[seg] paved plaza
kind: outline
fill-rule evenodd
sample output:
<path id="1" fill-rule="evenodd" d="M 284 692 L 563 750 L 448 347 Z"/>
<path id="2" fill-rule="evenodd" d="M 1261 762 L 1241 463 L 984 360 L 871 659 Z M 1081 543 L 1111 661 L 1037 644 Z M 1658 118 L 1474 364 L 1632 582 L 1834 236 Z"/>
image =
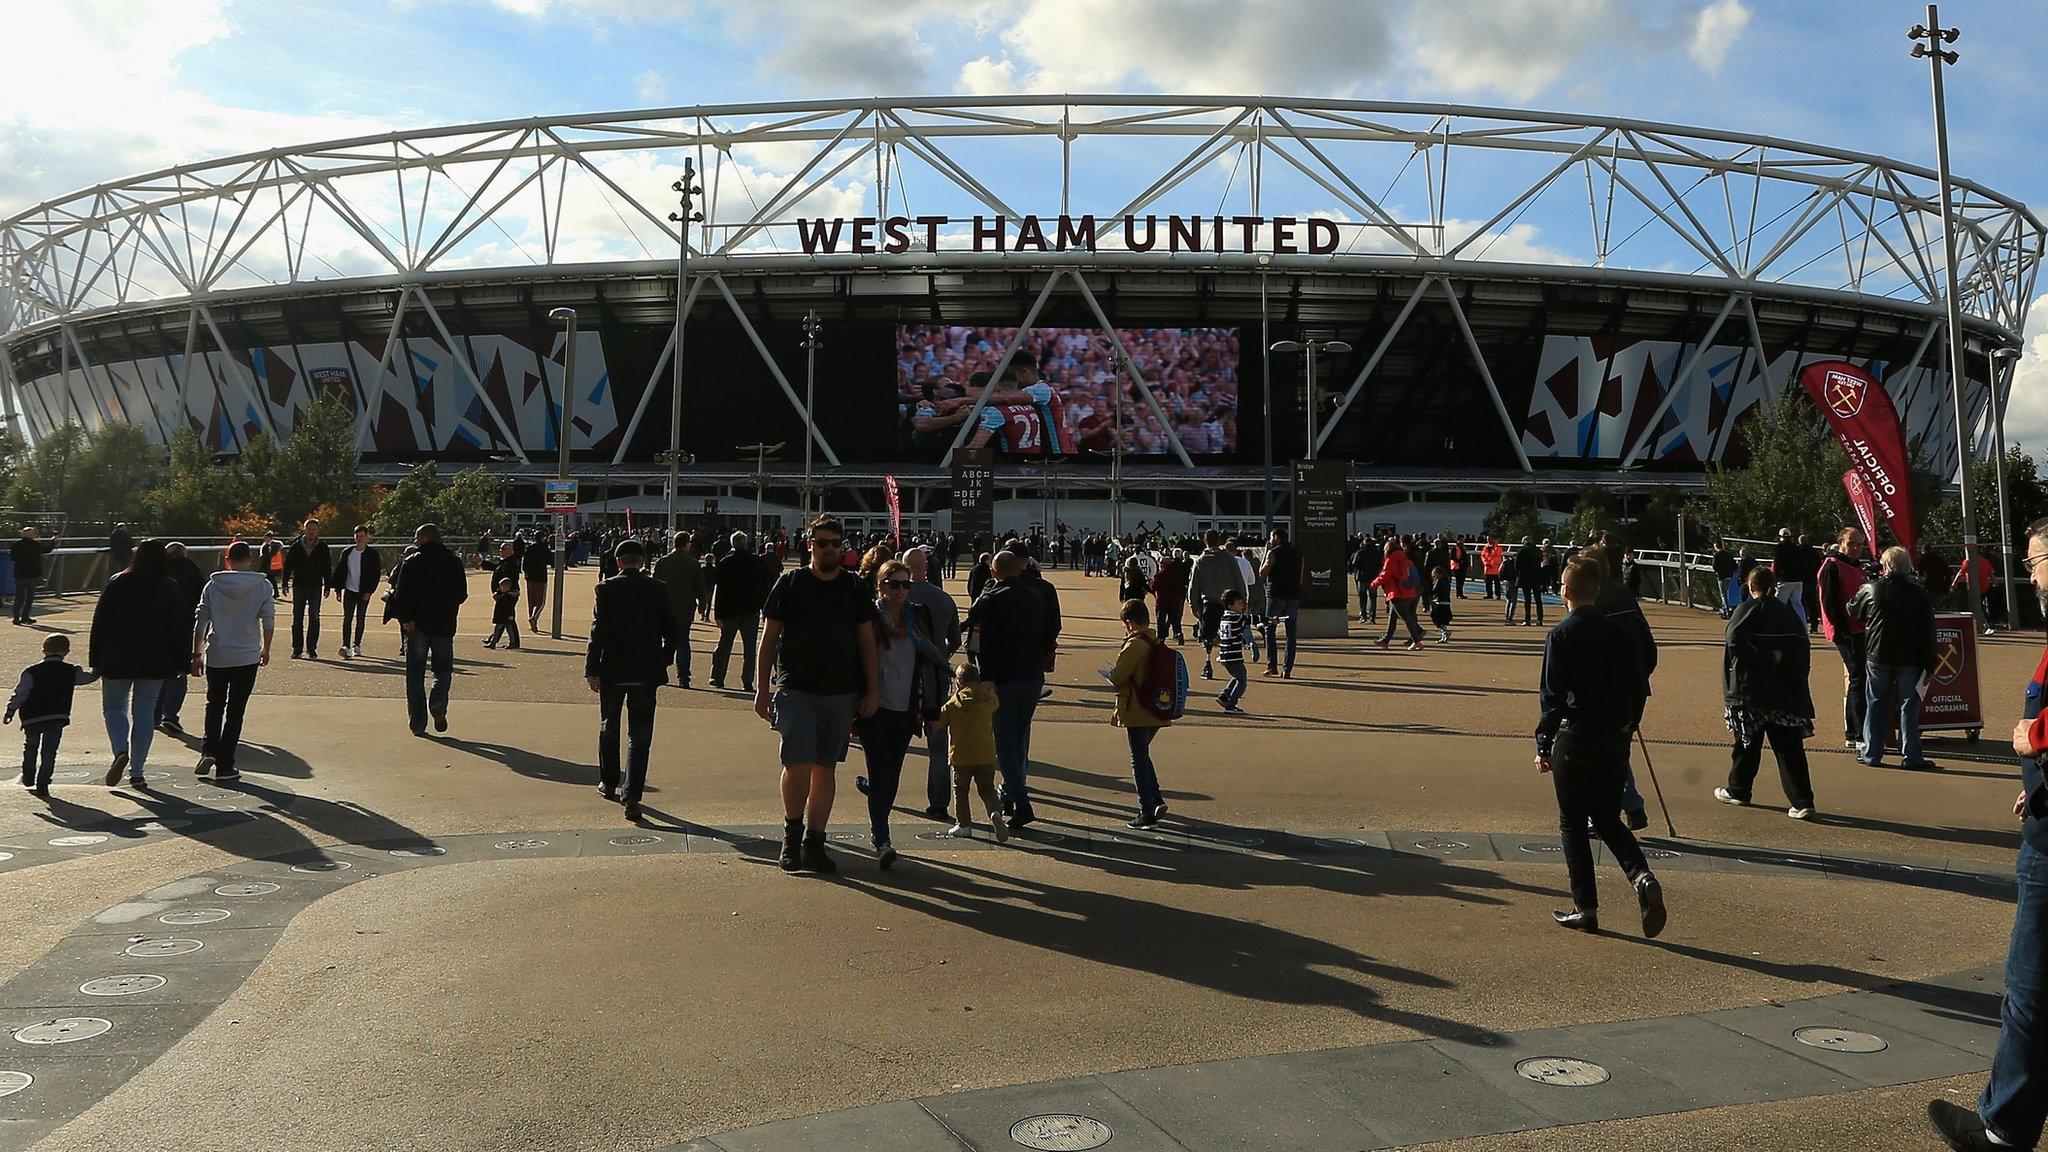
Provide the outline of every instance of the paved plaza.
<path id="1" fill-rule="evenodd" d="M 1747 810 L 1712 800 L 1729 762 L 1720 696 L 1720 620 L 1649 605 L 1663 654 L 1644 731 L 1679 837 L 1666 836 L 1653 798 L 1649 846 L 1672 910 L 1662 938 L 1642 940 L 1619 872 L 1603 859 L 1604 934 L 1560 932 L 1548 913 L 1567 904 L 1551 785 L 1531 764 L 1541 629 L 1503 626 L 1491 601 L 1461 600 L 1453 644 L 1413 654 L 1348 640 L 1306 641 L 1294 681 L 1253 676 L 1243 715 L 1224 716 L 1204 694 L 1154 748 L 1171 813 L 1157 830 L 1128 830 L 1134 791 L 1099 669 L 1114 653 L 1114 582 L 1057 571 L 1069 631 L 1031 746 L 1040 821 L 1005 844 L 951 841 L 919 813 L 923 745 L 913 748 L 890 872 L 868 854 L 858 751 L 841 770 L 833 878 L 777 870 L 776 739 L 739 692 L 662 690 L 644 821 L 631 826 L 595 792 L 596 705 L 580 667 L 593 573 L 571 576 L 567 637 L 489 652 L 481 575 L 465 617 L 449 733 L 422 741 L 407 733 L 395 629 L 374 629 L 360 661 L 276 662 L 259 677 L 237 783 L 194 781 L 195 739 L 158 734 L 148 791 L 104 787 L 106 736 L 85 688 L 47 805 L 9 782 L 0 793 L 0 1031 L 0 1149 L 689 1149 L 694 1152 L 1084 1148 L 1151 1150 L 1934 1148 L 1920 1112 L 1931 1095 L 1971 1100 L 1989 1063 L 2012 899 L 2014 767 L 2005 740 L 2040 637 L 1994 636 L 1981 645 L 1986 739 L 1931 738 L 1938 773 L 1860 767 L 1838 739 L 1839 665 L 1824 644 L 1814 655 L 1816 821 L 1789 821 L 1768 767 Z M 42 628 L 83 634 L 92 600 L 76 596 L 42 613 Z M 29 664 L 40 629 L 0 630 L 0 663 Z M 694 632 L 701 687 L 715 632 Z"/>

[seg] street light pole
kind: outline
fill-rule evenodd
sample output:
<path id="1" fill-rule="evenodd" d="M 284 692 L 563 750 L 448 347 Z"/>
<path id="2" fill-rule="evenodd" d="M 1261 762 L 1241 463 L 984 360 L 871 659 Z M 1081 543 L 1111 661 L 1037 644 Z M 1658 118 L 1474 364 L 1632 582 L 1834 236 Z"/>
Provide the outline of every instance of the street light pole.
<path id="1" fill-rule="evenodd" d="M 1957 243 L 1955 235 L 1942 67 L 1955 63 L 1958 54 L 1941 46 L 1956 41 L 1960 31 L 1939 26 L 1938 5 L 1928 4 L 1926 26 L 1915 26 L 1908 35 L 1915 42 L 1912 57 L 1929 59 L 1941 207 L 1941 226 L 1944 254 L 1946 316 L 1950 365 L 1950 386 L 1955 425 L 1963 541 L 1963 560 L 1970 610 L 1975 621 L 1983 621 L 1982 592 L 1976 569 L 1978 544 L 1969 429 L 1964 399 L 1966 334 L 1963 328 L 1957 269 Z"/>
<path id="2" fill-rule="evenodd" d="M 558 455 L 557 479 L 566 481 L 569 477 L 576 386 L 575 363 L 577 340 L 577 313 L 573 308 L 559 307 L 550 311 L 549 319 L 566 324 L 561 416 L 557 427 Z M 567 517 L 557 512 L 555 519 L 555 554 L 551 637 L 561 639 L 565 580 Z"/>
<path id="3" fill-rule="evenodd" d="M 785 441 L 772 444 L 761 444 L 742 446 L 739 450 L 743 452 L 751 451 L 757 454 L 756 485 L 756 496 L 754 516 L 753 537 L 757 547 L 760 541 L 763 512 L 763 496 L 765 484 L 765 466 L 767 455 L 783 448 Z"/>
<path id="4" fill-rule="evenodd" d="M 2004 410 L 2004 390 L 2000 385 L 2000 362 L 2012 366 L 2020 354 L 2019 348 L 2001 347 L 1992 350 L 1989 356 L 1991 367 L 1988 384 L 1992 391 L 1991 408 L 1994 435 L 1995 467 L 2000 535 L 1999 549 L 2000 569 L 2007 629 L 2016 628 L 2018 621 L 2011 564 L 2012 545 L 2016 542 L 2011 528 L 2006 475 L 2006 450 L 2003 432 Z M 2008 381 L 2013 368 L 2007 367 Z"/>
<path id="5" fill-rule="evenodd" d="M 1270 254 L 1261 254 L 1258 258 L 1260 269 L 1260 326 L 1263 416 L 1262 423 L 1263 445 L 1263 474 L 1265 491 L 1264 536 L 1270 540 L 1274 514 L 1272 385 L 1271 374 L 1271 345 L 1269 325 L 1267 266 L 1270 262 Z"/>
<path id="6" fill-rule="evenodd" d="M 805 334 L 802 343 L 807 355 L 805 405 L 805 452 L 803 486 L 801 496 L 801 518 L 806 525 L 813 514 L 811 507 L 813 488 L 813 458 L 815 446 L 814 418 L 814 392 L 816 353 L 820 345 L 821 320 L 816 308 L 806 312 L 802 325 Z"/>
<path id="7" fill-rule="evenodd" d="M 679 469 L 681 460 L 682 386 L 684 350 L 684 306 L 687 294 L 687 267 L 690 223 L 703 221 L 703 213 L 693 208 L 693 199 L 703 191 L 697 184 L 693 157 L 685 156 L 682 177 L 672 184 L 672 190 L 680 194 L 680 211 L 669 215 L 669 219 L 676 224 L 679 240 L 677 270 L 676 308 L 673 344 L 670 435 L 668 453 L 668 484 L 666 504 L 667 530 L 672 537 L 678 526 Z"/>
<path id="8" fill-rule="evenodd" d="M 1303 353 L 1305 370 L 1305 422 L 1307 437 L 1303 459 L 1312 461 L 1316 458 L 1316 409 L 1317 403 L 1316 360 L 1323 351 L 1342 354 L 1352 352 L 1352 346 L 1344 340 L 1311 340 L 1304 341 L 1284 340 L 1269 344 L 1268 351 L 1284 353 Z"/>

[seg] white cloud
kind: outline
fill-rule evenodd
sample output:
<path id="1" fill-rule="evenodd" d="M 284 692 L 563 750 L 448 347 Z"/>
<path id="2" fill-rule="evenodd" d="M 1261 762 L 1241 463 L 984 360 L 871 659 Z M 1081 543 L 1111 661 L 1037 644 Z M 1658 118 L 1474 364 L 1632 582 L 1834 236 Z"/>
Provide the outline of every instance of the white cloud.
<path id="1" fill-rule="evenodd" d="M 1189 93 L 1348 92 L 1387 66 L 1392 46 L 1385 8 L 1347 0 L 1028 0 L 1011 8 L 999 35 L 1013 57 L 1028 66 L 1021 86 L 1036 91 L 1095 91 L 1132 84 Z"/>
<path id="2" fill-rule="evenodd" d="M 961 65 L 958 77 L 958 87 L 961 92 L 973 95 L 1002 95 L 1020 91 L 1015 64 L 1008 56 L 998 60 L 984 56 Z"/>
<path id="3" fill-rule="evenodd" d="M 2023 353 L 2015 368 L 2014 378 L 2005 409 L 2007 444 L 2022 443 L 2036 450 L 2048 446 L 2048 294 L 2033 301 L 2025 328 Z"/>
<path id="4" fill-rule="evenodd" d="M 1693 36 L 1689 49 L 1692 59 L 1709 72 L 1719 72 L 1729 51 L 1739 39 L 1750 21 L 1751 12 L 1742 0 L 1717 0 L 1701 11 L 1695 23 Z"/>
<path id="5" fill-rule="evenodd" d="M 651 69 L 637 74 L 633 80 L 635 94 L 644 104 L 655 104 L 663 102 L 668 98 L 668 84 L 666 75 L 660 71 Z"/>

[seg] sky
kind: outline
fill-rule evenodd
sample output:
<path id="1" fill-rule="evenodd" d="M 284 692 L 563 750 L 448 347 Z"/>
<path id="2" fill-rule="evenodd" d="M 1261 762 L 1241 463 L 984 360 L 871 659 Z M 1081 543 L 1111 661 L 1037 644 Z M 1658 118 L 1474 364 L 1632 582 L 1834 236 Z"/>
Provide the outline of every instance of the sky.
<path id="1" fill-rule="evenodd" d="M 352 0 L 45 0 L 0 7 L 0 29 L 13 46 L 0 96 L 0 215 L 88 185 L 168 164 L 364 132 L 546 114 L 786 99 L 1012 92 L 1222 93 L 1461 102 L 1662 120 L 1816 142 L 1932 165 L 1927 65 L 1911 58 L 1906 29 L 1925 20 L 1925 5 L 1895 0 Z M 2038 0 L 1954 0 L 1942 7 L 1942 22 L 1963 29 L 1948 82 L 1953 170 L 2048 212 L 2048 137 L 2038 113 L 2048 95 L 2048 4 Z M 2033 306 L 2007 424 L 2014 438 L 2048 448 L 2048 298 Z M 1534 227 L 1516 240 L 1540 250 Z"/>

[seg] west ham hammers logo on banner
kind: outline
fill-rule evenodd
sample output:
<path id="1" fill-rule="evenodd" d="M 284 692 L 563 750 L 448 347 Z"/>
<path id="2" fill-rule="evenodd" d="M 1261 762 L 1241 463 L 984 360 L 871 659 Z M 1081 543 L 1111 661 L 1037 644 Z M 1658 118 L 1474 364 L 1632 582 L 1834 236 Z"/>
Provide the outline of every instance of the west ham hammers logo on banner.
<path id="1" fill-rule="evenodd" d="M 1853 418 L 1861 411 L 1867 391 L 1867 384 L 1858 377 L 1837 371 L 1829 371 L 1826 376 L 1825 394 L 1828 407 L 1837 417 L 1845 420 Z"/>

